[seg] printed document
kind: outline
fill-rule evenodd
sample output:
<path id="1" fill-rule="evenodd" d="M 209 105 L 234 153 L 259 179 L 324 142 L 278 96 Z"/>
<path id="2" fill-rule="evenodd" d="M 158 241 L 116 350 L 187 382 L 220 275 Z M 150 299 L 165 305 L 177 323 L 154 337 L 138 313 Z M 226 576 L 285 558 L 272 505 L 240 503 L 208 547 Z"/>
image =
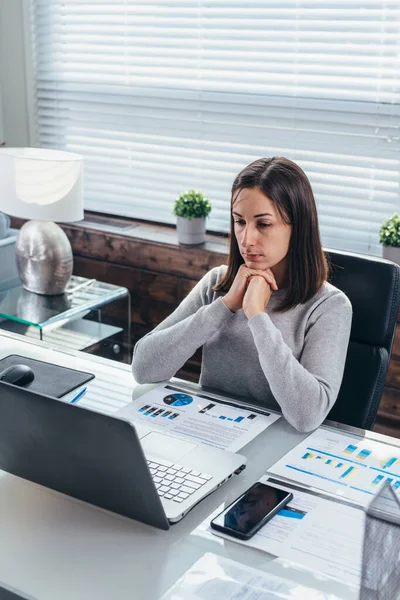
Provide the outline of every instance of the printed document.
<path id="1" fill-rule="evenodd" d="M 347 498 L 363 506 L 368 505 L 373 496 L 383 483 L 389 482 L 400 499 L 400 447 L 392 446 L 385 443 L 366 439 L 362 437 L 338 432 L 322 427 L 313 433 L 272 466 L 268 470 L 273 473 L 309 486 L 313 486 L 330 493 Z"/>
<path id="2" fill-rule="evenodd" d="M 249 567 L 227 558 L 218 556 L 212 553 L 207 553 L 194 564 L 162 598 L 162 600 L 279 600 L 340 600 L 340 597 L 331 593 L 325 593 L 307 586 L 301 585 L 293 581 Z"/>
<path id="3" fill-rule="evenodd" d="M 167 384 L 158 387 L 140 397 L 116 412 L 116 415 L 123 417 L 133 423 L 141 423 L 155 430 L 167 432 L 182 438 L 194 438 L 199 442 L 233 452 L 237 452 L 273 423 L 281 417 L 258 409 L 248 410 L 240 407 L 234 403 L 223 403 L 208 397 L 204 394 L 191 394 L 171 385 Z"/>
<path id="4" fill-rule="evenodd" d="M 294 499 L 276 515 L 257 533 L 249 541 L 243 541 L 208 528 L 208 531 L 215 535 L 258 549 L 288 560 L 299 563 L 314 571 L 319 571 L 346 583 L 356 585 L 360 584 L 363 538 L 365 515 L 362 509 L 323 498 L 311 492 L 300 491 L 265 475 L 260 481 L 293 492 Z M 199 527 L 207 528 L 210 521 L 223 510 L 225 506 L 220 506 L 216 512 Z"/>

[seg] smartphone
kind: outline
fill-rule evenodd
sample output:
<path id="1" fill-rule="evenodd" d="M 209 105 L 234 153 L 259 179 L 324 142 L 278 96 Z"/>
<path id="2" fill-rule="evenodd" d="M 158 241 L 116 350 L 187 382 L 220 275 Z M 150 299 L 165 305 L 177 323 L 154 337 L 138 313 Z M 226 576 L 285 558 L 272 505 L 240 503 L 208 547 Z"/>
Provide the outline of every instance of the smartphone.
<path id="1" fill-rule="evenodd" d="M 211 521 L 211 528 L 244 540 L 250 539 L 257 531 L 289 502 L 293 499 L 293 494 L 273 486 L 257 482 L 233 503 Z"/>

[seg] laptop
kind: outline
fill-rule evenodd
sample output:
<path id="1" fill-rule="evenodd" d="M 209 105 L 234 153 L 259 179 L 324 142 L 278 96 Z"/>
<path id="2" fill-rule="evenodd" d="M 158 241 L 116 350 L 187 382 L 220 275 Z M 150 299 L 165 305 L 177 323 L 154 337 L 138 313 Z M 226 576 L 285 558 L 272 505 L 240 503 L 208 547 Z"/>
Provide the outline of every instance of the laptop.
<path id="1" fill-rule="evenodd" d="M 142 425 L 136 426 L 123 419 L 89 410 L 81 406 L 67 403 L 31 390 L 0 382 L 0 469 L 12 474 L 105 509 L 163 529 L 178 521 L 201 500 L 245 467 L 246 457 L 156 432 Z"/>

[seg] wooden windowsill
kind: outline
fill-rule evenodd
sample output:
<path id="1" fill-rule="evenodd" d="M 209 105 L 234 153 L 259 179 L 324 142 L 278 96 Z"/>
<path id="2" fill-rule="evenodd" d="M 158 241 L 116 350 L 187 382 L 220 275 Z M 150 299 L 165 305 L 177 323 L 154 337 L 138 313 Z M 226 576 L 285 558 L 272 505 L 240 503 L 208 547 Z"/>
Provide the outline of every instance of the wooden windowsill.
<path id="1" fill-rule="evenodd" d="M 177 247 L 182 247 L 178 242 L 176 228 L 174 225 L 161 224 L 152 222 L 106 215 L 89 211 L 85 211 L 85 216 L 84 220 L 73 224 L 74 227 L 102 231 L 158 244 L 165 244 Z M 207 233 L 205 244 L 188 247 L 191 249 L 198 249 L 225 254 L 228 252 L 228 234 Z M 188 245 L 183 247 L 187 249 Z"/>
<path id="2" fill-rule="evenodd" d="M 98 213 L 91 211 L 85 211 L 84 220 L 73 223 L 59 224 L 64 229 L 77 229 L 92 230 L 139 240 L 182 248 L 178 242 L 176 228 L 174 225 L 156 223 L 129 218 L 120 217 Z M 190 246 L 183 246 L 183 248 L 190 249 L 197 249 L 224 254 L 228 252 L 228 234 L 207 233 L 205 244 Z M 27 220 L 13 217 L 11 223 L 12 227 L 20 228 Z"/>

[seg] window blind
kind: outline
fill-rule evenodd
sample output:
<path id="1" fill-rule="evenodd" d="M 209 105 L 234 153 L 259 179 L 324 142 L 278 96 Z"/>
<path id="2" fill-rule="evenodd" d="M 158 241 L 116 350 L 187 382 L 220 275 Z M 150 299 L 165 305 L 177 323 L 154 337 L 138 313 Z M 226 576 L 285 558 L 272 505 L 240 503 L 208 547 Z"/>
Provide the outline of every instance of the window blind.
<path id="1" fill-rule="evenodd" d="M 323 244 L 330 247 L 380 255 L 378 232 L 381 221 L 399 209 L 399 136 L 400 12 L 398 0 L 245 0 L 156 0 L 152 1 L 56 0 L 30 0 L 36 95 L 35 119 L 37 144 L 82 153 L 85 158 L 85 200 L 87 209 L 174 224 L 173 202 L 182 192 L 191 188 L 204 190 L 214 205 L 208 223 L 209 230 L 228 231 L 230 190 L 235 175 L 251 161 L 262 156 L 285 156 L 297 162 L 311 179 L 318 206 Z"/>

